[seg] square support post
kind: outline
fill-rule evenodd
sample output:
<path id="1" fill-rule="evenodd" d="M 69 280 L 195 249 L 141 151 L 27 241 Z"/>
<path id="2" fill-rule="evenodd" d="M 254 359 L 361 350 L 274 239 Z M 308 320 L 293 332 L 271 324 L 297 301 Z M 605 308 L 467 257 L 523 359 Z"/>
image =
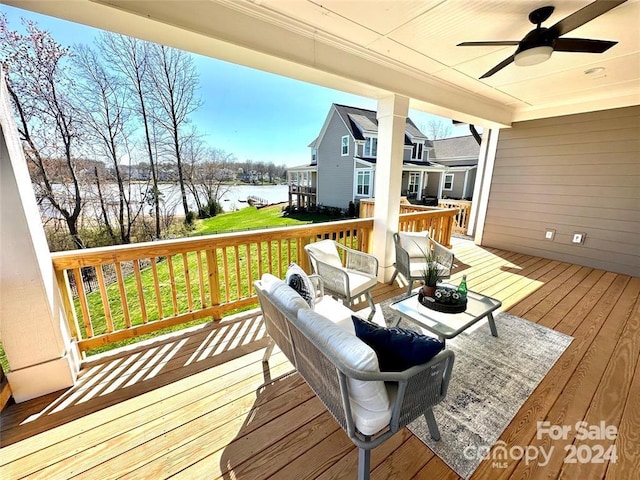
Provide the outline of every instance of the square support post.
<path id="1" fill-rule="evenodd" d="M 375 198 L 372 249 L 373 254 L 377 257 L 380 265 L 378 276 L 379 282 L 388 283 L 394 271 L 393 265 L 395 258 L 393 235 L 398 229 L 405 133 L 409 102 L 408 97 L 397 95 L 391 95 L 378 100 L 377 118 L 378 122 L 378 144 L 374 194 Z"/>

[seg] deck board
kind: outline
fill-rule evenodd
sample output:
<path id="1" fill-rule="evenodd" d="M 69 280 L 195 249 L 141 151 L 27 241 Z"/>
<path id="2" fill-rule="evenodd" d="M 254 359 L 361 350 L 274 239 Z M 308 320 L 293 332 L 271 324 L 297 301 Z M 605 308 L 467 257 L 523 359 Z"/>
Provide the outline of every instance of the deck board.
<path id="1" fill-rule="evenodd" d="M 76 387 L 4 409 L 0 429 L 0 466 L 3 478 L 149 478 L 320 479 L 356 478 L 358 451 L 278 350 L 270 358 L 270 370 L 265 372 L 261 361 L 266 344 L 260 313 L 247 312 L 219 323 L 202 326 L 86 361 Z M 640 331 L 640 279 L 601 270 L 490 248 L 480 248 L 467 241 L 454 244 L 457 266 L 450 282 L 457 283 L 465 273 L 470 288 L 500 299 L 509 312 L 576 338 L 529 398 L 500 438 L 510 446 L 538 445 L 562 450 L 567 442 L 536 438 L 536 424 L 543 419 L 562 426 L 584 420 L 593 425 L 602 420 L 619 428 L 617 439 L 598 443 L 618 448 L 617 463 L 563 465 L 564 454 L 556 453 L 546 468 L 511 459 L 499 470 L 487 459 L 471 478 L 628 478 L 640 468 Z M 372 451 L 372 478 L 399 479 L 455 479 L 460 478 L 406 428 Z M 404 293 L 407 284 L 378 285 L 373 293 L 376 304 Z M 570 438 L 569 444 L 592 446 L 595 442 Z"/>

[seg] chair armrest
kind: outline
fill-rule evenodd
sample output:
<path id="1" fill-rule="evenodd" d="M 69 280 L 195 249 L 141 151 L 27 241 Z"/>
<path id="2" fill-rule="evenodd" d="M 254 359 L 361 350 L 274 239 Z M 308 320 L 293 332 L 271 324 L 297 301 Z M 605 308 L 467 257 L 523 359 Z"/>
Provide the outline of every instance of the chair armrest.
<path id="1" fill-rule="evenodd" d="M 320 299 L 324 297 L 324 282 L 322 278 L 318 275 L 313 274 L 315 275 L 309 275 L 309 278 L 315 290 L 315 297 L 316 299 Z"/>
<path id="2" fill-rule="evenodd" d="M 354 270 L 368 274 L 372 276 L 377 276 L 378 270 L 378 261 L 376 257 L 370 254 L 346 247 L 336 242 L 336 246 L 341 249 L 346 253 L 345 266 L 348 269 Z"/>
<path id="3" fill-rule="evenodd" d="M 409 278 L 411 270 L 409 253 L 397 242 L 395 243 L 396 255 L 396 269 L 406 277 Z"/>
<path id="4" fill-rule="evenodd" d="M 324 290 L 338 295 L 347 298 L 349 297 L 349 279 L 346 271 L 342 269 L 329 264 L 315 258 L 317 272 L 316 272 L 317 276 L 322 277 L 323 286 Z"/>

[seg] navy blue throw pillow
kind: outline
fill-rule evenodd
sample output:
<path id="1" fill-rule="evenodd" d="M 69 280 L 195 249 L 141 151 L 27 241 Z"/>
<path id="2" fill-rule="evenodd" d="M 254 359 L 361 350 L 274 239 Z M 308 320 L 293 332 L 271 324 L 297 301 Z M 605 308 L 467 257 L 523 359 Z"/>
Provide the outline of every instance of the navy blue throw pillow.
<path id="1" fill-rule="evenodd" d="M 444 348 L 444 344 L 437 339 L 409 330 L 397 327 L 390 328 L 381 327 L 352 315 L 357 336 L 374 350 L 378 358 L 380 371 L 402 371 L 414 366 L 428 362 Z"/>

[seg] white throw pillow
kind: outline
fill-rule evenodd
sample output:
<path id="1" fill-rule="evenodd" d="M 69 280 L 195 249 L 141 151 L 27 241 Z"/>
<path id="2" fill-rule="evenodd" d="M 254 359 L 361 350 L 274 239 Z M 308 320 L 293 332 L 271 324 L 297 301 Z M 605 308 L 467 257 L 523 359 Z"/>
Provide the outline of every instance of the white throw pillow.
<path id="1" fill-rule="evenodd" d="M 400 244 L 404 250 L 408 253 L 410 258 L 423 258 L 429 253 L 430 249 L 429 235 L 428 232 L 400 232 L 399 234 Z"/>

